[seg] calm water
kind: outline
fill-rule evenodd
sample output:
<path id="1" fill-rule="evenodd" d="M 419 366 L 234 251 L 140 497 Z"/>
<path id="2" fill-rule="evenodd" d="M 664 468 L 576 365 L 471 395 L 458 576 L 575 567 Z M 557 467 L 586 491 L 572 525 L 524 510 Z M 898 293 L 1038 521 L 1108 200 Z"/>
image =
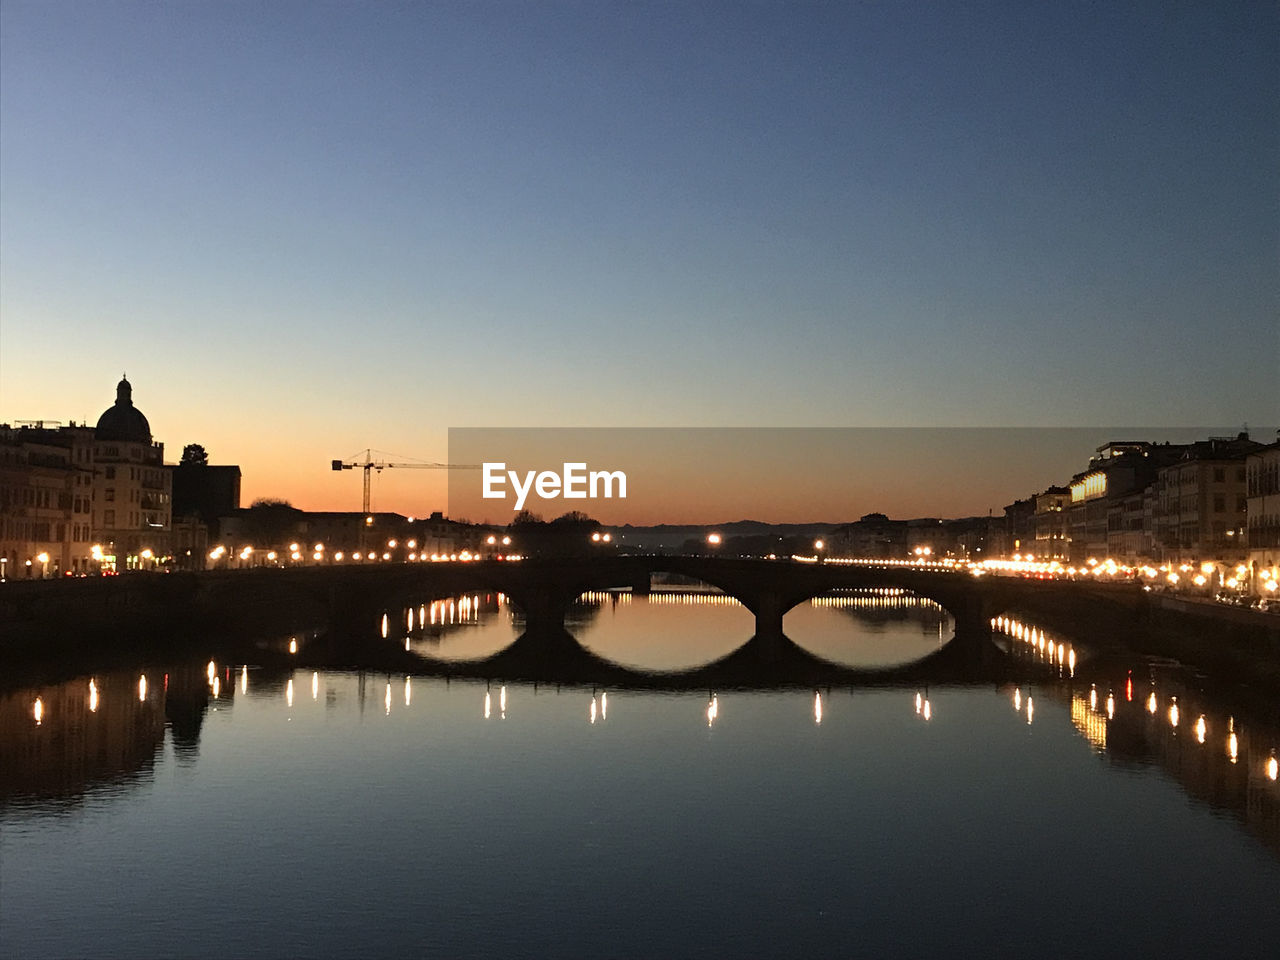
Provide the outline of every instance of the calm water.
<path id="1" fill-rule="evenodd" d="M 288 668 L 218 661 L 148 665 L 0 695 L 0 948 L 3 956 L 567 956 L 952 955 L 1276 956 L 1280 949 L 1280 792 L 1273 760 L 1277 731 L 1203 698 L 1171 671 L 1092 667 L 1084 650 L 1060 652 L 1031 625 L 1001 623 L 1014 655 L 1038 669 L 1041 681 L 1016 686 L 671 693 L 328 671 L 309 668 L 307 637 Z M 588 597 L 570 627 L 592 653 L 643 669 L 693 668 L 730 653 L 751 634 L 751 615 L 725 599 L 678 593 Z M 920 659 L 951 636 L 943 612 L 911 596 L 852 594 L 820 599 L 787 615 L 787 634 L 812 652 L 844 664 L 881 666 Z M 507 646 L 521 629 L 499 597 L 476 596 L 391 612 L 372 640 L 450 663 L 484 656 Z"/>

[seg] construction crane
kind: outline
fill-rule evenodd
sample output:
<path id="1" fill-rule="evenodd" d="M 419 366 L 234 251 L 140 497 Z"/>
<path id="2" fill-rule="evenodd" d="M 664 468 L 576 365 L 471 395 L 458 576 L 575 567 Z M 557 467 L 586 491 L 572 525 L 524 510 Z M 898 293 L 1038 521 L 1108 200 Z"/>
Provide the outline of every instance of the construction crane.
<path id="1" fill-rule="evenodd" d="M 346 461 L 337 459 L 331 461 L 332 470 L 339 471 L 359 468 L 363 470 L 363 512 L 369 514 L 371 501 L 371 475 L 373 471 L 380 472 L 385 469 L 481 469 L 479 464 L 455 464 L 424 462 L 391 462 L 373 459 L 371 449 L 367 449 L 363 454 L 363 460 Z"/>

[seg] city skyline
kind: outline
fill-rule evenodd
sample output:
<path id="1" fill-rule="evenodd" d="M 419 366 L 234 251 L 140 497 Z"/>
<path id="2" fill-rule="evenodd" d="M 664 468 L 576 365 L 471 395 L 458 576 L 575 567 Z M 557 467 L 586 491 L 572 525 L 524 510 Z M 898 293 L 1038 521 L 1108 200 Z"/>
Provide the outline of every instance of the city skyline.
<path id="1" fill-rule="evenodd" d="M 359 491 L 326 464 L 370 447 L 407 459 L 444 460 L 451 426 L 1069 426 L 1105 422 L 1263 424 L 1279 422 L 1275 174 L 1280 122 L 1273 58 L 1274 8 L 1024 9 L 1008 2 L 961 9 L 723 5 L 353 7 L 318 4 L 172 6 L 5 3 L 0 34 L 0 421 L 96 419 L 123 369 L 171 458 L 192 441 L 245 470 L 245 497 L 284 496 L 307 508 L 352 509 Z M 443 504 L 444 477 L 381 478 L 380 503 Z"/>

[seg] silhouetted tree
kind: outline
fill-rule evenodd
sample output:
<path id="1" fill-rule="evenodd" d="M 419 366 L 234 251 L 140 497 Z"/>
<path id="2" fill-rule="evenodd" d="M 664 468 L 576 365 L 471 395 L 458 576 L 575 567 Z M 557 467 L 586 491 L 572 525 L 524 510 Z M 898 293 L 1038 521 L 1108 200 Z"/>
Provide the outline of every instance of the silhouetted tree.
<path id="1" fill-rule="evenodd" d="M 209 460 L 208 453 L 201 444 L 194 443 L 185 445 L 183 451 L 181 459 L 181 464 L 208 465 Z"/>
<path id="2" fill-rule="evenodd" d="M 528 511 L 522 511 L 509 525 L 508 529 L 519 552 L 531 556 L 578 556 L 587 554 L 593 546 L 599 547 L 599 541 L 591 541 L 591 534 L 601 529 L 599 522 L 579 511 L 571 511 L 550 522 L 545 522 Z"/>
<path id="3" fill-rule="evenodd" d="M 287 500 L 271 498 L 258 498 L 243 515 L 242 527 L 251 545 L 262 547 L 278 547 L 290 539 L 296 533 L 302 518 L 302 511 L 296 508 Z"/>

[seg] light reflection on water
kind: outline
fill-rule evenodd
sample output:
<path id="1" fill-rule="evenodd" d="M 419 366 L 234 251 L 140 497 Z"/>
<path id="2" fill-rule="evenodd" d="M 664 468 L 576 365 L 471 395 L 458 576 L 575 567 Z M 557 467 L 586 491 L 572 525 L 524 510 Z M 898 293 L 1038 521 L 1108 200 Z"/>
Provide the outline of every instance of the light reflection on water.
<path id="1" fill-rule="evenodd" d="M 84 677 L 0 696 L 1 955 L 365 955 L 377 929 L 377 953 L 536 956 L 548 953 L 681 956 L 831 953 L 851 936 L 868 953 L 898 952 L 908 930 L 913 952 L 988 955 L 982 931 L 1000 930 L 1000 943 L 1075 943 L 1077 917 L 1108 933 L 1099 953 L 1239 956 L 1280 936 L 1280 788 L 1274 779 L 1276 731 L 1246 722 L 1173 679 L 1152 675 L 1134 698 L 1131 675 L 1087 675 L 1089 665 L 1035 627 L 1021 624 L 1017 651 L 1043 667 L 1044 681 L 1010 687 L 673 693 L 518 684 L 199 662 Z M 728 637 L 742 611 L 729 606 L 645 603 L 612 614 L 717 610 Z M 686 647 L 698 648 L 701 621 L 666 620 Z M 1230 877 L 1230 883 L 1187 884 L 1189 876 Z M 1071 912 L 1053 891 L 1070 891 Z"/>
<path id="2" fill-rule="evenodd" d="M 565 625 L 586 649 L 611 662 L 640 670 L 669 671 L 696 668 L 734 652 L 755 630 L 754 616 L 737 600 L 718 593 L 692 589 L 659 589 L 650 594 L 587 592 L 569 609 Z M 785 634 L 806 650 L 835 664 L 874 668 L 913 662 L 935 651 L 951 637 L 951 617 L 934 602 L 894 588 L 841 591 L 802 603 L 786 613 Z M 413 606 L 405 609 L 404 649 L 437 661 L 470 661 L 494 655 L 510 645 L 524 628 L 520 614 L 501 593 L 477 593 L 423 604 L 414 628 Z M 391 614 L 382 615 L 381 634 L 386 639 Z"/>

